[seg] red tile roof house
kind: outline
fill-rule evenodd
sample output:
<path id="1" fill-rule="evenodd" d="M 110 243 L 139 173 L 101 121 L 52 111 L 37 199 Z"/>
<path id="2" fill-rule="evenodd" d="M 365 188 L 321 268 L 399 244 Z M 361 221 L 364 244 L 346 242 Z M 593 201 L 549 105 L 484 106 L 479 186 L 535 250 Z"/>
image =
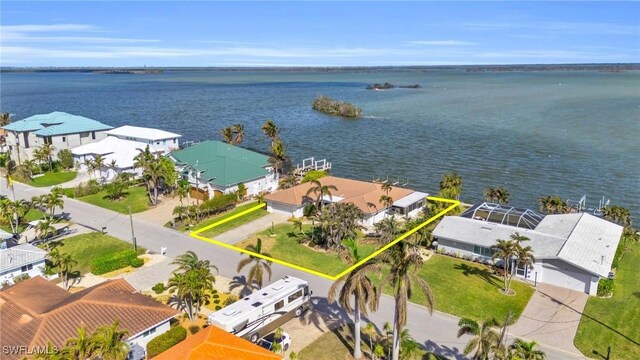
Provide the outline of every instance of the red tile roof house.
<path id="1" fill-rule="evenodd" d="M 180 312 L 172 308 L 160 303 L 149 297 L 138 293 L 130 284 L 123 279 L 110 280 L 75 293 L 70 293 L 39 276 L 0 291 L 0 342 L 2 346 L 2 359 L 6 360 L 21 359 L 30 352 L 44 349 L 49 341 L 61 348 L 68 339 L 77 336 L 77 328 L 85 324 L 91 333 L 99 327 L 112 324 L 118 318 L 121 328 L 129 332 L 128 342 L 135 354 L 143 356 L 146 345 L 150 340 L 170 329 L 169 321 Z"/>

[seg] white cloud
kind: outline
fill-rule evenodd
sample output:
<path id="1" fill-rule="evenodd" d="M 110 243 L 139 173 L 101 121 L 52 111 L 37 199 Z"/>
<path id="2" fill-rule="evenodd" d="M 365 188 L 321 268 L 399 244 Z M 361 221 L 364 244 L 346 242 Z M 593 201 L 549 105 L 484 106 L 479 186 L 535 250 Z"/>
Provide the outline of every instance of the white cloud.
<path id="1" fill-rule="evenodd" d="M 414 45 L 420 45 L 441 46 L 465 46 L 476 45 L 476 43 L 466 41 L 452 40 L 413 40 L 415 41 L 410 41 L 407 43 Z"/>

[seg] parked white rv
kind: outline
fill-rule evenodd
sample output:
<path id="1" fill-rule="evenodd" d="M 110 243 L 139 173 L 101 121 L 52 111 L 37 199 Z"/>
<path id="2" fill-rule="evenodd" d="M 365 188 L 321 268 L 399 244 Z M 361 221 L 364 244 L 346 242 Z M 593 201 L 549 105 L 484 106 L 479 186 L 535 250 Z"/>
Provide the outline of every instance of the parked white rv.
<path id="1" fill-rule="evenodd" d="M 207 322 L 231 333 L 249 340 L 254 343 L 264 336 L 295 316 L 300 316 L 309 306 L 311 292 L 307 281 L 293 277 L 287 276 L 281 279 L 222 309 L 209 315 Z"/>

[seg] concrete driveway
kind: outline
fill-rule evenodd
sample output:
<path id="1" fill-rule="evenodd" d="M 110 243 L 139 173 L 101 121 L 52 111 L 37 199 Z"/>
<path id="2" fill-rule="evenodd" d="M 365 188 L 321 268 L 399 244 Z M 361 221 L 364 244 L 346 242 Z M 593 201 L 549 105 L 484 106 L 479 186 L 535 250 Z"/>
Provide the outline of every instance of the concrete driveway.
<path id="1" fill-rule="evenodd" d="M 582 355 L 573 344 L 574 338 L 585 306 L 589 296 L 584 293 L 546 284 L 539 284 L 535 293 L 515 325 L 511 327 L 510 333 L 522 338 L 539 342 L 574 355 Z"/>

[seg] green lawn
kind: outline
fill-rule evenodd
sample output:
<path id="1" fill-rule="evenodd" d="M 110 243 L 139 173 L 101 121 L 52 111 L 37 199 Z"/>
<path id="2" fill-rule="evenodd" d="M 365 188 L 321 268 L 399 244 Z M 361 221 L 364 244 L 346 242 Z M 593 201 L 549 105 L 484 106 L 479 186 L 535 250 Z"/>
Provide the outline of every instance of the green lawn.
<path id="1" fill-rule="evenodd" d="M 611 359 L 640 359 L 640 278 L 638 271 L 640 264 L 640 244 L 631 245 L 631 251 L 625 254 L 616 273 L 613 296 L 609 298 L 590 297 L 584 310 L 574 342 L 577 348 L 586 356 L 600 358 L 599 354 L 606 356 L 608 346 L 611 346 Z"/>
<path id="2" fill-rule="evenodd" d="M 35 220 L 38 220 L 43 218 L 44 216 L 43 212 L 37 209 L 30 209 L 25 216 L 22 224 L 20 224 L 18 231 L 21 232 L 26 228 L 28 222 Z M 0 225 L 0 229 L 1 229 L 7 232 L 12 233 L 11 226 L 8 224 L 4 224 Z"/>
<path id="3" fill-rule="evenodd" d="M 107 254 L 128 249 L 132 249 L 133 245 L 110 236 L 97 232 L 92 232 L 67 238 L 59 241 L 61 244 L 59 248 L 61 253 L 66 253 L 70 254 L 72 258 L 78 262 L 73 270 L 83 274 L 90 272 L 90 262 L 97 257 Z M 144 253 L 144 248 L 138 247 L 138 253 Z"/>
<path id="4" fill-rule="evenodd" d="M 243 248 L 250 244 L 255 243 L 256 237 L 260 237 L 263 242 L 263 251 L 269 253 L 271 257 L 327 274 L 332 275 L 336 275 L 348 268 L 351 265 L 341 260 L 337 253 L 314 250 L 307 246 L 299 244 L 296 238 L 288 235 L 295 232 L 293 224 L 289 223 L 275 225 L 274 229 L 277 236 L 271 237 L 271 229 L 267 229 L 236 245 Z M 366 256 L 370 254 L 379 247 L 372 244 L 360 244 L 361 256 Z M 311 226 L 304 227 L 305 231 L 310 230 Z"/>
<path id="5" fill-rule="evenodd" d="M 303 360 L 321 360 L 346 359 L 348 354 L 352 354 L 353 346 L 352 330 L 346 326 L 342 326 L 332 331 L 327 332 L 313 342 L 301 350 L 298 355 L 298 359 Z M 370 354 L 368 338 L 362 335 L 362 340 L 361 349 L 366 358 Z M 445 358 L 434 355 L 422 350 L 422 357 L 416 357 L 425 360 L 444 360 Z"/>
<path id="6" fill-rule="evenodd" d="M 98 206 L 122 213 L 127 214 L 129 213 L 129 206 L 131 206 L 131 213 L 137 213 L 149 209 L 149 197 L 146 188 L 140 186 L 136 187 L 128 188 L 126 197 L 120 200 L 115 201 L 108 199 L 106 191 L 101 191 L 95 194 L 78 198 L 79 200 Z"/>
<path id="7" fill-rule="evenodd" d="M 250 213 L 229 221 L 213 228 L 207 230 L 199 234 L 202 236 L 211 238 L 212 237 L 230 230 L 234 228 L 262 217 L 268 214 L 264 207 Z M 214 223 L 225 219 L 258 205 L 257 201 L 239 206 L 232 210 L 214 217 L 206 220 L 196 225 L 191 231 L 194 231 L 202 228 Z"/>
<path id="8" fill-rule="evenodd" d="M 48 172 L 43 175 L 38 177 L 34 177 L 28 184 L 35 187 L 44 187 L 56 185 L 70 181 L 76 178 L 78 172 L 72 171 L 62 171 L 60 172 Z"/>
<path id="9" fill-rule="evenodd" d="M 442 255 L 434 254 L 419 271 L 419 276 L 428 282 L 434 295 L 435 309 L 447 313 L 460 317 L 465 317 L 481 321 L 493 318 L 501 322 L 511 310 L 518 318 L 534 292 L 533 287 L 517 280 L 512 280 L 511 287 L 516 292 L 516 296 L 508 296 L 501 293 L 503 280 L 493 275 L 486 266 L 468 261 Z M 412 302 L 425 305 L 426 300 L 420 291 L 414 291 Z M 390 293 L 389 289 L 385 289 L 385 293 Z"/>

